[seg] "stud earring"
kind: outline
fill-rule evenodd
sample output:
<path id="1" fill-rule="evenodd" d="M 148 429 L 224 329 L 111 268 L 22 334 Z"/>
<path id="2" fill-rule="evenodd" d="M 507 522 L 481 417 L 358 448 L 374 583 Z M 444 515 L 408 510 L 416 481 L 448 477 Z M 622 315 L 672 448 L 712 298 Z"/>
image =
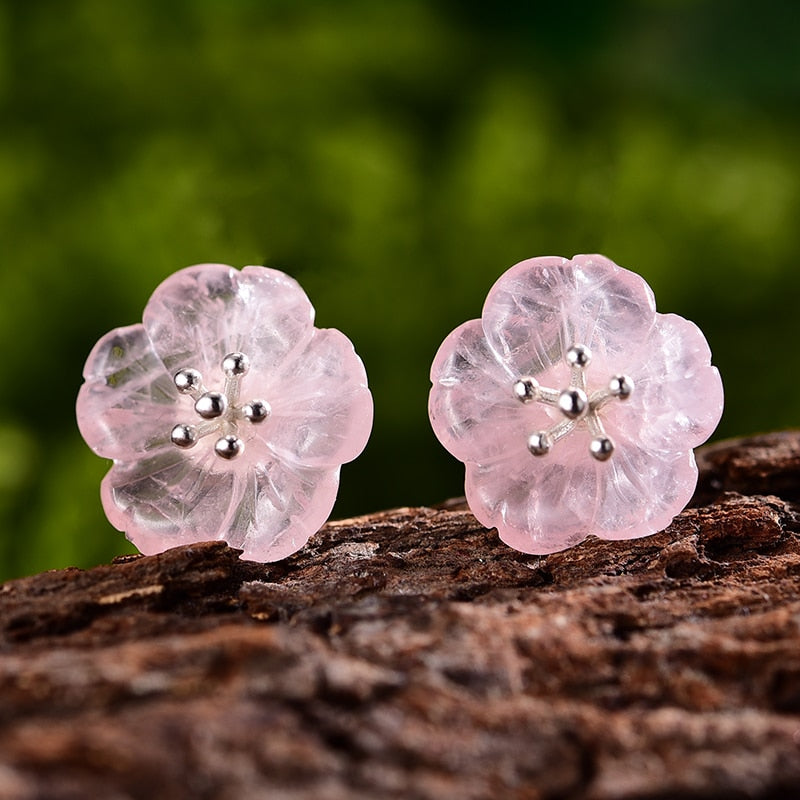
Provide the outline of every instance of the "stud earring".
<path id="1" fill-rule="evenodd" d="M 158 286 L 145 308 L 142 323 L 113 330 L 98 341 L 87 360 L 77 403 L 78 424 L 83 438 L 98 455 L 115 461 L 101 485 L 101 498 L 108 520 L 147 555 L 179 544 L 221 539 L 243 550 L 242 558 L 272 562 L 299 550 L 327 519 L 337 495 L 340 465 L 355 458 L 364 449 L 372 427 L 373 405 L 363 364 L 348 339 L 339 330 L 314 328 L 314 308 L 297 282 L 280 271 L 254 266 L 239 271 L 221 264 L 204 264 L 178 271 Z"/>
<path id="2" fill-rule="evenodd" d="M 589 534 L 614 540 L 645 536 L 663 529 L 687 505 L 697 484 L 697 469 L 692 450 L 712 435 L 723 409 L 722 382 L 699 327 L 677 315 L 656 313 L 653 292 L 641 277 L 598 255 L 579 255 L 571 259 L 544 257 L 520 262 L 500 277 L 488 294 L 481 318 L 461 325 L 444 340 L 432 364 L 429 414 L 433 430 L 444 447 L 466 465 L 466 497 L 471 510 L 483 526 L 497 529 L 502 540 L 519 551 L 538 554 L 555 552 L 579 543 Z"/>

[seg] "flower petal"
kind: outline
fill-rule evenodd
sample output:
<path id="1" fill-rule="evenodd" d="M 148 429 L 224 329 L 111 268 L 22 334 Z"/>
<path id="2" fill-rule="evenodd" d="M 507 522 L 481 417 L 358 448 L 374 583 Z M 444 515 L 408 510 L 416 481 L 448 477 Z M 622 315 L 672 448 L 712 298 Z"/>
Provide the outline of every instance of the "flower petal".
<path id="1" fill-rule="evenodd" d="M 529 411 L 513 394 L 512 388 L 519 375 L 511 372 L 498 358 L 489 345 L 480 320 L 473 320 L 459 326 L 444 340 L 435 357 L 431 370 L 432 387 L 429 399 L 429 416 L 435 433 L 444 447 L 456 457 L 463 461 L 489 462 L 504 454 L 510 436 L 525 437 L 525 412 Z M 530 422 L 528 434 L 542 425 Z M 537 409 L 544 418 L 541 405 Z"/>
<path id="2" fill-rule="evenodd" d="M 635 538 L 652 534 L 662 530 L 685 508 L 696 488 L 698 473 L 693 452 L 689 450 L 677 453 L 650 451 L 643 448 L 628 447 L 616 450 L 613 457 L 600 467 L 609 467 L 608 474 L 602 484 L 602 492 L 592 532 L 604 539 L 620 540 Z"/>
<path id="3" fill-rule="evenodd" d="M 270 402 L 272 413 L 267 421 L 253 428 L 254 433 L 282 460 L 306 467 L 321 468 L 337 467 L 357 457 L 365 447 L 372 428 L 373 406 L 364 366 L 347 337 L 336 329 L 315 330 L 303 351 L 299 352 L 277 372 L 251 373 L 243 383 L 244 397 L 252 395 Z"/>
<path id="4" fill-rule="evenodd" d="M 576 544 L 592 531 L 603 466 L 590 457 L 588 450 L 589 437 L 586 432 L 576 431 L 555 445 L 547 456 L 535 457 L 522 446 L 509 450 L 506 457 L 489 464 L 467 464 L 465 489 L 469 507 L 483 526 L 497 528 L 501 539 L 512 547 L 523 552 L 541 554 L 556 552 Z"/>
<path id="5" fill-rule="evenodd" d="M 638 447 L 618 452 L 607 462 L 596 462 L 588 454 L 589 435 L 584 431 L 578 431 L 556 444 L 549 455 L 535 460 L 529 453 L 527 462 L 520 452 L 510 453 L 506 459 L 487 465 L 467 464 L 466 494 L 470 509 L 485 527 L 496 527 L 502 540 L 517 550 L 538 554 L 555 552 L 577 544 L 590 534 L 609 539 L 637 538 L 663 530 L 690 500 L 697 482 L 697 470 L 692 453 L 649 452 Z"/>
<path id="6" fill-rule="evenodd" d="M 339 469 L 311 469 L 291 466 L 277 461 L 263 462 L 249 470 L 244 488 L 230 514 L 224 538 L 233 546 L 243 550 L 242 558 L 263 562 L 280 560 L 299 550 L 326 521 L 334 505 L 339 483 Z"/>
<path id="7" fill-rule="evenodd" d="M 579 255 L 570 260 L 553 257 L 538 258 L 520 262 L 500 277 L 488 294 L 482 314 L 483 326 L 490 344 L 502 361 L 518 374 L 538 375 L 554 365 L 563 363 L 567 350 L 576 343 L 588 346 L 600 364 L 612 363 L 622 354 L 639 344 L 646 336 L 655 319 L 655 301 L 649 286 L 638 274 L 623 269 L 601 255 Z"/>
<path id="8" fill-rule="evenodd" d="M 240 272 L 226 265 L 204 264 L 178 271 L 157 287 L 144 311 L 143 322 L 155 350 L 170 373 L 182 368 L 198 368 L 207 380 L 210 388 L 222 379 L 220 366 L 225 354 L 242 351 L 250 357 L 252 372 L 272 370 L 284 362 L 293 350 L 303 347 L 313 331 L 313 307 L 298 283 L 284 273 L 262 267 L 246 267 Z"/>
<path id="9" fill-rule="evenodd" d="M 629 364 L 625 369 L 634 379 L 635 391 L 626 403 L 615 403 L 603 409 L 604 418 L 618 439 L 625 439 L 649 449 L 683 451 L 700 445 L 711 435 L 718 424 L 723 410 L 723 389 L 719 373 L 711 364 L 711 354 L 704 336 L 695 324 L 675 314 L 659 315 L 643 347 L 639 349 L 635 363 Z"/>
<path id="10" fill-rule="evenodd" d="M 211 448 L 189 453 L 172 448 L 150 458 L 130 464 L 115 464 L 101 483 L 101 496 L 105 512 L 112 525 L 125 533 L 141 552 L 150 555 L 181 544 L 224 538 L 229 510 L 243 491 L 243 483 L 246 470 L 230 468 L 228 463 L 222 464 Z"/>
<path id="11" fill-rule="evenodd" d="M 154 352 L 143 327 L 139 324 L 111 331 L 99 340 L 89 355 L 84 370 L 85 383 L 81 387 L 77 402 L 77 419 L 81 434 L 96 453 L 103 457 L 126 461 L 168 445 L 170 432 L 177 422 L 175 405 L 178 394 L 171 378 Z"/>
<path id="12" fill-rule="evenodd" d="M 264 447 L 256 442 L 246 458 L 232 462 L 219 461 L 211 449 L 188 452 L 171 449 L 133 464 L 115 464 L 105 477 L 101 489 L 102 504 L 111 523 L 120 530 L 145 554 L 154 554 L 179 545 L 212 540 L 223 540 L 244 551 L 242 557 L 260 561 L 277 561 L 300 549 L 327 519 L 334 505 L 339 483 L 339 469 L 310 469 L 288 465 L 269 455 Z"/>

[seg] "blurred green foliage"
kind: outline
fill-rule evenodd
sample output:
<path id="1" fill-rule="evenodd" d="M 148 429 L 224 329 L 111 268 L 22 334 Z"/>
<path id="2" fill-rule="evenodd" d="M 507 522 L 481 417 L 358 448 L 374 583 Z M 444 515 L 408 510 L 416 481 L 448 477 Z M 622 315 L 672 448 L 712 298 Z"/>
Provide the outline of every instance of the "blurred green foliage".
<path id="1" fill-rule="evenodd" d="M 434 440 L 426 416 L 429 364 L 441 340 L 456 324 L 478 315 L 487 289 L 508 266 L 531 255 L 601 252 L 644 275 L 656 292 L 660 308 L 695 319 L 707 333 L 726 384 L 727 406 L 718 437 L 796 425 L 800 417 L 798 330 L 800 227 L 800 67 L 797 4 L 792 0 L 537 2 L 307 0 L 5 0 L 0 5 L 0 356 L 3 368 L 0 427 L 0 578 L 71 564 L 89 565 L 130 549 L 102 515 L 97 489 L 108 464 L 94 457 L 78 436 L 73 411 L 83 362 L 95 340 L 112 327 L 136 322 L 153 287 L 175 269 L 202 261 L 279 266 L 299 279 L 317 307 L 319 325 L 339 327 L 351 337 L 367 366 L 376 403 L 375 432 L 362 458 L 344 468 L 337 516 L 395 505 L 432 503 L 461 492 L 462 469 Z"/>

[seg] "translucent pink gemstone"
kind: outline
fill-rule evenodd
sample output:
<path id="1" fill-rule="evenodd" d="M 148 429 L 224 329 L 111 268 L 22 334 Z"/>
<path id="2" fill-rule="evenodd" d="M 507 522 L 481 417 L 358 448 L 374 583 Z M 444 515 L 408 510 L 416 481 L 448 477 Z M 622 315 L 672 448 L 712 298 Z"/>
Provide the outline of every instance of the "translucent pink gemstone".
<path id="1" fill-rule="evenodd" d="M 598 255 L 569 259 L 547 257 L 521 262 L 502 275 L 488 294 L 482 317 L 458 327 L 442 344 L 432 365 L 429 413 L 435 433 L 445 447 L 466 464 L 466 493 L 471 510 L 483 525 L 497 528 L 502 539 L 517 550 L 542 554 L 573 546 L 591 533 L 606 539 L 634 538 L 660 531 L 686 506 L 696 486 L 697 472 L 692 450 L 708 438 L 718 424 L 723 408 L 722 384 L 703 335 L 694 324 L 678 316 L 657 314 L 652 292 L 641 277 Z M 583 420 L 544 456 L 536 457 L 527 448 L 530 433 L 551 429 L 565 418 L 557 408 L 540 402 L 520 403 L 511 387 L 520 376 L 533 376 L 541 386 L 559 390 L 570 385 L 571 373 L 565 354 L 575 343 L 589 347 L 593 356 L 585 371 L 587 393 L 605 391 L 612 376 L 622 374 L 634 379 L 635 389 L 629 400 L 609 399 L 595 413 L 616 449 L 609 461 L 597 461 L 588 453 L 593 434 Z"/>
<path id="2" fill-rule="evenodd" d="M 243 557 L 263 561 L 277 560 L 297 551 L 326 520 L 335 502 L 341 465 L 361 453 L 371 432 L 373 408 L 364 368 L 350 341 L 337 330 L 313 328 L 313 308 L 298 283 L 280 271 L 250 266 L 240 272 L 225 265 L 192 266 L 173 275 L 157 287 L 144 312 L 144 323 L 112 331 L 100 340 L 88 358 L 77 405 L 78 425 L 85 440 L 99 455 L 115 460 L 102 485 L 101 497 L 108 519 L 147 555 L 190 542 L 221 539 L 244 551 Z M 172 378 L 179 369 L 196 369 L 202 374 L 206 390 L 223 391 L 226 385 L 221 363 L 227 353 L 244 352 L 250 360 L 249 371 L 238 381 L 239 396 L 219 426 L 188 450 L 172 444 L 170 433 L 176 424 L 208 425 L 194 410 L 194 398 L 179 393 Z M 231 461 L 214 453 L 215 440 L 232 431 L 244 442 L 244 453 Z M 265 400 L 271 412 L 265 421 L 255 424 L 244 418 L 242 407 L 249 400 Z"/>

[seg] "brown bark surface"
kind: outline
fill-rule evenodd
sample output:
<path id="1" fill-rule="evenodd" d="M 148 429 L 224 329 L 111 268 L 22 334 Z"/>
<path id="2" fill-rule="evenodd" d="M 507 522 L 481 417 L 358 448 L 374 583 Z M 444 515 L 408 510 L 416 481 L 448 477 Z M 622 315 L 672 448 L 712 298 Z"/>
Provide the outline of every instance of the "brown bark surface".
<path id="1" fill-rule="evenodd" d="M 57 570 L 0 586 L 0 799 L 201 799 L 477 798 L 799 798 L 800 778 L 800 433 L 784 433 L 712 446 L 698 454 L 702 472 L 696 500 L 664 533 L 631 542 L 590 541 L 563 553 L 537 558 L 510 551 L 456 502 L 442 509 L 400 509 L 328 524 L 301 553 L 277 565 L 247 564 L 223 544 L 188 545 L 154 557 L 131 557 L 93 570 Z"/>

